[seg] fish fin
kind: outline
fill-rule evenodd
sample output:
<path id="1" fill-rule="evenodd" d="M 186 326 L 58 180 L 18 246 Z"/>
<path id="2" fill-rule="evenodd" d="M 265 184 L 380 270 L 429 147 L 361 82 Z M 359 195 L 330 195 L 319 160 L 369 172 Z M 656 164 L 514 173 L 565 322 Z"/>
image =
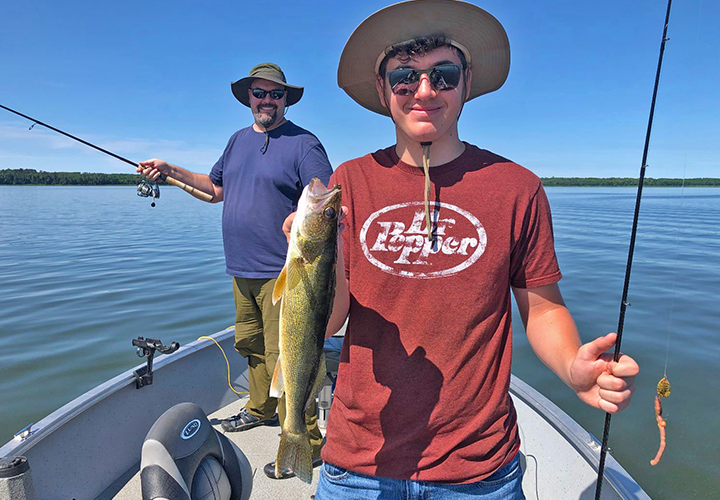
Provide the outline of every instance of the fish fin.
<path id="1" fill-rule="evenodd" d="M 320 391 L 324 385 L 327 373 L 326 363 L 324 353 L 321 353 L 320 358 L 317 375 L 308 400 L 305 407 L 306 411 L 310 404 L 315 404 L 315 399 L 317 395 Z"/>
<path id="2" fill-rule="evenodd" d="M 280 472 L 290 467 L 299 479 L 306 483 L 311 484 L 313 475 L 312 458 L 312 448 L 310 442 L 308 433 L 299 434 L 295 434 L 283 431 L 281 437 L 276 460 L 276 477 L 280 476 Z"/>
<path id="3" fill-rule="evenodd" d="M 279 398 L 283 396 L 284 390 L 284 380 L 282 372 L 281 364 L 281 357 L 279 356 L 277 361 L 271 383 L 271 386 L 269 392 L 270 397 Z"/>
<path id="4" fill-rule="evenodd" d="M 302 273 L 304 269 L 303 263 L 304 261 L 302 257 L 298 257 L 289 260 L 286 266 L 287 270 L 287 276 L 286 281 L 288 290 L 294 289 L 300 282 L 302 278 Z"/>
<path id="5" fill-rule="evenodd" d="M 287 274 L 286 270 L 288 266 L 284 266 L 276 280 L 273 290 L 272 300 L 272 304 L 275 305 L 279 301 L 283 294 L 285 286 Z"/>

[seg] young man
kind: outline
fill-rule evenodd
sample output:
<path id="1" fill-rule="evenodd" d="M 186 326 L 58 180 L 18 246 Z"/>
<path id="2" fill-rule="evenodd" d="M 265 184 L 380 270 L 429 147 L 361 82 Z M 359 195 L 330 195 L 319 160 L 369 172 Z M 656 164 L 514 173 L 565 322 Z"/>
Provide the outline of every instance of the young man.
<path id="1" fill-rule="evenodd" d="M 304 88 L 288 84 L 280 67 L 271 63 L 263 63 L 254 67 L 247 76 L 231 84 L 231 89 L 236 99 L 253 111 L 254 124 L 238 131 L 231 137 L 225 150 L 208 175 L 195 173 L 157 159 L 141 162 L 137 171 L 153 181 L 164 173 L 213 196 L 212 202 L 224 201 L 222 224 L 227 273 L 233 276 L 233 287 L 236 309 L 235 334 L 235 349 L 248 360 L 250 398 L 242 412 L 223 421 L 222 428 L 228 432 L 248 430 L 259 425 L 278 423 L 275 415 L 276 407 L 281 422 L 285 414 L 284 397 L 280 402 L 269 396 L 269 387 L 279 353 L 279 304 L 272 305 L 272 292 L 276 279 L 285 263 L 287 244 L 280 227 L 286 216 L 295 209 L 303 189 L 315 176 L 327 183 L 332 171 L 325 150 L 315 135 L 285 119 L 285 109 L 301 100 Z M 317 424 L 316 409 L 312 405 L 305 414 L 316 464 L 320 463 L 320 451 L 323 440 Z M 269 477 L 276 478 L 274 461 L 263 469 Z M 287 469 L 280 478 L 292 477 L 293 473 Z"/>
<path id="2" fill-rule="evenodd" d="M 583 345 L 557 285 L 561 277 L 555 254 L 549 206 L 539 178 L 508 159 L 459 140 L 457 123 L 465 102 L 501 87 L 509 71 L 509 46 L 504 29 L 494 17 L 472 4 L 451 0 L 417 0 L 389 6 L 366 19 L 349 38 L 339 62 L 338 85 L 363 107 L 392 118 L 396 131 L 396 145 L 342 164 L 331 177 L 331 184 L 341 184 L 347 212 L 339 257 L 337 296 L 327 335 L 335 333 L 349 313 L 334 400 L 328 424 L 317 500 L 380 498 L 523 498 L 518 452 L 520 444 L 515 411 L 509 392 L 511 357 L 511 290 L 515 297 L 530 342 L 538 357 L 589 405 L 614 414 L 629 405 L 639 367 L 628 355 L 615 364 L 605 352 L 614 345 L 616 334 L 610 334 Z"/>

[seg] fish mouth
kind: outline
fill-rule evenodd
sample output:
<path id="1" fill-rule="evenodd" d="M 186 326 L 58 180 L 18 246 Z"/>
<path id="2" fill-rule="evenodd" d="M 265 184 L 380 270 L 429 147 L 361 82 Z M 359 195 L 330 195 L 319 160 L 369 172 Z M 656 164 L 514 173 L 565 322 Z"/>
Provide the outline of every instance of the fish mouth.
<path id="1" fill-rule="evenodd" d="M 340 184 L 328 189 L 319 178 L 313 178 L 304 189 L 298 204 L 297 212 L 292 224 L 291 234 L 308 239 L 316 239 L 326 232 L 322 227 L 329 227 L 328 223 L 337 225 L 341 214 L 342 193 Z"/>
<path id="2" fill-rule="evenodd" d="M 310 204 L 314 210 L 320 210 L 323 206 L 332 202 L 341 191 L 341 185 L 336 185 L 328 189 L 319 178 L 313 178 L 310 182 L 308 188 L 308 196 Z"/>

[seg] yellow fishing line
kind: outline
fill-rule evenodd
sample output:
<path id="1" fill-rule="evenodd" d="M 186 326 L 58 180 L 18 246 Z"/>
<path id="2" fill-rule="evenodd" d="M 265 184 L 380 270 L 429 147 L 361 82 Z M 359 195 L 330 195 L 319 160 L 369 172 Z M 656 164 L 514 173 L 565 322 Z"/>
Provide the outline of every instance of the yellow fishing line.
<path id="1" fill-rule="evenodd" d="M 200 340 L 210 340 L 215 343 L 220 350 L 222 354 L 225 359 L 227 367 L 227 378 L 229 387 L 235 394 L 240 395 L 249 394 L 248 391 L 239 392 L 232 387 L 230 373 L 230 367 L 228 359 L 219 343 L 214 339 L 208 336 L 202 336 L 197 339 Z"/>

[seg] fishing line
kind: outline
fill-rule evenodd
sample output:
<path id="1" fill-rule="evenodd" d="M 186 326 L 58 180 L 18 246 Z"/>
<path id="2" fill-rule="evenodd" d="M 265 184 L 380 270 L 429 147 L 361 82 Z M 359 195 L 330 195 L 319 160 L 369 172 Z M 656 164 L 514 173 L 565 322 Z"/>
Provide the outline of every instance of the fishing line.
<path id="1" fill-rule="evenodd" d="M 248 391 L 244 391 L 240 392 L 234 389 L 231 382 L 230 367 L 228 359 L 224 351 L 217 341 L 211 337 L 206 336 L 202 336 L 197 339 L 200 340 L 209 340 L 215 343 L 220 350 L 222 354 L 225 359 L 227 367 L 227 379 L 229 388 L 236 394 L 241 396 L 249 393 Z"/>
<path id="2" fill-rule="evenodd" d="M 676 295 L 675 290 L 677 271 L 677 263 L 679 259 L 679 237 L 677 235 L 675 249 L 675 262 L 673 263 L 672 282 L 671 307 L 669 318 L 669 324 L 666 341 L 666 355 L 663 375 L 663 379 L 667 380 L 667 370 L 669 355 L 670 336 L 673 329 L 673 323 L 675 300 Z M 687 148 L 685 152 L 683 171 L 683 175 L 680 198 L 680 208 L 682 208 L 684 200 L 684 189 L 686 180 L 687 162 Z M 695 26 L 699 26 L 703 13 L 705 2 L 701 0 L 696 16 Z M 701 30 L 696 30 L 695 41 L 695 45 L 699 44 Z"/>
<path id="3" fill-rule="evenodd" d="M 135 167 L 139 167 L 139 164 L 84 140 L 22 113 L 0 104 L 0 107 L 12 113 L 34 122 L 29 131 L 37 124 L 41 125 L 54 131 L 70 138 Z M 196 197 L 204 201 L 211 202 L 214 197 L 206 193 L 169 176 L 162 174 L 159 178 L 182 189 Z M 137 192 L 140 194 L 140 187 Z"/>
<path id="4" fill-rule="evenodd" d="M 671 305 L 669 317 L 669 323 L 666 341 L 666 354 L 664 370 L 664 378 L 667 379 L 667 370 L 669 354 L 670 337 L 673 327 L 673 319 L 676 293 L 675 290 L 677 271 L 678 265 L 677 267 L 679 252 L 679 244 L 680 238 L 676 235 L 676 241 L 674 255 L 675 253 L 675 259 L 673 265 L 672 276 L 671 299 Z M 680 208 L 682 208 L 684 197 L 684 189 L 686 177 L 687 157 L 687 153 L 686 151 L 683 173 L 683 179 L 681 187 L 680 202 Z"/>
<path id="5" fill-rule="evenodd" d="M 627 298 L 639 216 L 639 211 L 645 174 L 651 132 L 665 46 L 668 40 L 667 35 L 672 0 L 668 0 L 665 20 L 663 30 L 651 104 L 645 140 L 639 177 L 636 201 L 627 262 L 622 299 L 621 301 L 616 343 L 613 358 L 615 362 L 619 360 L 625 313 L 628 304 Z M 598 471 L 595 500 L 600 500 L 605 462 L 608 449 L 608 441 L 611 418 L 611 413 L 606 413 L 606 415 Z"/>

